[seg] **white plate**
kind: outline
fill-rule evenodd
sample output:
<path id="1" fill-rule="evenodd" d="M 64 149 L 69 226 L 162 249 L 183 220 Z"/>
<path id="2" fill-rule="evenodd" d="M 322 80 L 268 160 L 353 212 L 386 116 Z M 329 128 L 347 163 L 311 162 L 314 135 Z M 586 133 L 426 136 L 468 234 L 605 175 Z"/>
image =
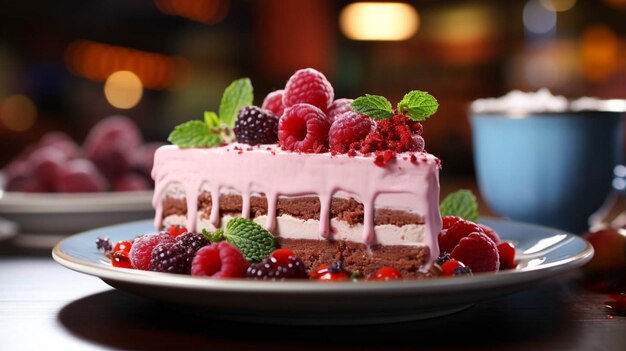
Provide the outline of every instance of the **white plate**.
<path id="1" fill-rule="evenodd" d="M 114 268 L 96 248 L 95 242 L 98 237 L 107 236 L 113 241 L 132 239 L 137 235 L 154 231 L 151 219 L 92 230 L 72 236 L 57 244 L 53 251 L 53 258 L 65 267 L 98 277 L 113 287 L 142 296 L 177 304 L 192 311 L 221 319 L 267 323 L 312 324 L 364 324 L 408 321 L 439 316 L 463 310 L 476 303 L 520 290 L 531 284 L 579 267 L 591 259 L 594 250 L 584 239 L 558 230 L 521 223 L 493 220 L 481 221 L 497 230 L 503 239 L 515 242 L 520 263 L 516 269 L 494 273 L 476 274 L 472 276 L 394 282 L 322 283 L 307 281 L 268 282 L 239 279 L 223 280 Z"/>
<path id="2" fill-rule="evenodd" d="M 127 192 L 86 193 L 73 194 L 61 193 L 35 193 L 5 192 L 0 189 L 0 216 L 17 223 L 21 233 L 52 234 L 66 235 L 97 227 L 147 218 L 154 215 L 154 211 L 151 205 L 153 191 Z"/>

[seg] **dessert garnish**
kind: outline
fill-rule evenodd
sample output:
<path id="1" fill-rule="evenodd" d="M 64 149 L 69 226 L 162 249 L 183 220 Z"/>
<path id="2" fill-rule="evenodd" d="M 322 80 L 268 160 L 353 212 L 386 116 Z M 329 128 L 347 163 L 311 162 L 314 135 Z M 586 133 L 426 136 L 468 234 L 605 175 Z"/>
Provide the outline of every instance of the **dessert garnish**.
<path id="1" fill-rule="evenodd" d="M 230 244 L 238 248 L 249 262 L 258 262 L 269 256 L 271 252 L 275 250 L 275 244 L 273 236 L 264 228 L 260 225 L 250 220 L 239 217 L 230 220 L 227 224 L 225 230 L 219 229 L 211 233 L 203 229 L 202 235 L 213 243 L 225 240 Z"/>
<path id="2" fill-rule="evenodd" d="M 242 107 L 252 105 L 253 99 L 253 88 L 249 78 L 243 78 L 234 81 L 227 87 L 222 96 L 219 109 L 219 115 L 214 112 L 205 112 L 204 117 L 204 121 L 194 120 L 186 122 L 177 126 L 168 137 L 168 141 L 180 147 L 214 147 L 232 141 L 232 130 L 234 129 L 237 114 Z"/>

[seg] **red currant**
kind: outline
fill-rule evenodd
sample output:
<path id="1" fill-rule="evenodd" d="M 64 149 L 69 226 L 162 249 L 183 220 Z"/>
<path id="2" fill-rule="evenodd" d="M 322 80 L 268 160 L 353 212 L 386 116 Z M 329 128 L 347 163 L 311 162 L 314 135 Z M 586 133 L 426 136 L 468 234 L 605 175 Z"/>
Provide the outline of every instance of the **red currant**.
<path id="1" fill-rule="evenodd" d="M 120 250 L 116 251 L 114 251 L 111 261 L 113 266 L 115 267 L 124 268 L 132 268 L 132 266 L 128 255 L 128 251 Z"/>
<path id="2" fill-rule="evenodd" d="M 463 263 L 455 259 L 450 259 L 441 265 L 442 273 L 443 276 L 453 276 L 456 269 L 461 267 L 462 268 L 467 267 Z"/>
<path id="3" fill-rule="evenodd" d="M 345 281 L 350 281 L 350 276 L 342 270 L 340 268 L 338 265 L 322 264 L 316 270 L 311 273 L 311 278 L 316 280 L 328 282 Z"/>
<path id="4" fill-rule="evenodd" d="M 123 241 L 119 241 L 115 246 L 113 250 L 114 252 L 119 251 L 123 251 L 127 253 L 128 254 L 131 248 L 133 242 L 124 240 Z"/>
<path id="5" fill-rule="evenodd" d="M 170 226 L 167 230 L 168 233 L 173 237 L 177 237 L 177 236 L 185 233 L 188 232 L 187 228 L 184 226 L 176 225 L 174 226 Z"/>
<path id="6" fill-rule="evenodd" d="M 511 269 L 516 267 L 515 258 L 515 249 L 514 245 L 508 242 L 501 242 L 497 247 L 499 255 L 500 263 L 500 269 Z"/>
<path id="7" fill-rule="evenodd" d="M 292 250 L 288 249 L 278 249 L 273 251 L 270 255 L 272 257 L 276 260 L 276 262 L 280 264 L 285 266 L 289 264 L 290 263 L 289 258 L 290 257 L 294 257 L 296 256 L 294 252 Z"/>
<path id="8" fill-rule="evenodd" d="M 370 280 L 382 281 L 393 280 L 398 280 L 402 279 L 402 275 L 401 274 L 397 269 L 390 267 L 384 267 L 380 269 L 370 277 Z"/>

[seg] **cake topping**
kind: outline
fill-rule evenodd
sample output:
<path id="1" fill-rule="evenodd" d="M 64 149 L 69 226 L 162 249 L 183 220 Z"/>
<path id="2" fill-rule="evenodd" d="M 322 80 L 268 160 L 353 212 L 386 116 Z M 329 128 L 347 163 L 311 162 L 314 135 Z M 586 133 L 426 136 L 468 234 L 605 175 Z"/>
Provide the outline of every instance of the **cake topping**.
<path id="1" fill-rule="evenodd" d="M 283 99 L 284 89 L 279 89 L 281 90 L 276 90 L 268 94 L 264 99 L 261 107 L 272 112 L 275 116 L 279 117 L 283 114 L 285 107 L 283 104 Z"/>
<path id="2" fill-rule="evenodd" d="M 352 99 L 341 98 L 334 101 L 331 105 L 328 112 L 328 117 L 332 124 L 340 115 L 341 115 L 347 112 L 352 111 L 351 105 L 354 100 Z"/>
<path id="3" fill-rule="evenodd" d="M 327 112 L 334 99 L 334 91 L 332 86 L 323 74 L 312 68 L 297 70 L 289 79 L 285 86 L 283 98 L 283 103 L 286 108 L 293 106 L 300 103 L 307 103 L 317 107 L 325 113 Z"/>
<path id="4" fill-rule="evenodd" d="M 239 110 L 236 120 L 234 132 L 236 137 L 237 142 L 252 145 L 277 143 L 278 139 L 277 133 L 278 131 L 278 120 L 272 112 L 255 106 L 245 106 Z"/>
<path id="5" fill-rule="evenodd" d="M 332 124 L 329 131 L 329 144 L 331 152 L 344 153 L 348 152 L 352 144 L 359 143 L 375 129 L 375 124 L 371 119 L 364 115 L 352 111 L 348 111 L 337 117 Z"/>
<path id="6" fill-rule="evenodd" d="M 280 120 L 278 127 L 278 133 L 279 145 L 285 150 L 304 152 L 312 152 L 317 153 L 325 151 L 327 143 L 330 124 L 325 114 L 318 108 L 312 105 L 304 103 L 299 103 L 287 108 Z"/>

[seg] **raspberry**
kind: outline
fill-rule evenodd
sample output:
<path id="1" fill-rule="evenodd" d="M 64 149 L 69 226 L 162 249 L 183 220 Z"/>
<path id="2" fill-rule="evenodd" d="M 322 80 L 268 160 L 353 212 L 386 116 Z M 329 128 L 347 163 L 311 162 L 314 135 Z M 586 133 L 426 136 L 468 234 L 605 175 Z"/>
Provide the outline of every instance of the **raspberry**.
<path id="1" fill-rule="evenodd" d="M 260 108 L 256 106 L 247 106 L 240 109 L 236 119 L 234 131 L 237 141 L 243 143 L 251 145 L 264 144 L 270 144 L 275 143 L 278 139 L 277 134 L 278 124 L 278 120 L 272 112 Z"/>
<path id="2" fill-rule="evenodd" d="M 511 269 L 516 267 L 515 260 L 515 248 L 513 244 L 507 242 L 503 242 L 499 244 L 498 243 L 497 248 L 500 260 L 500 269 Z"/>
<path id="3" fill-rule="evenodd" d="M 341 98 L 343 99 L 338 99 L 334 101 L 330 106 L 327 114 L 330 121 L 332 123 L 341 115 L 347 112 L 353 111 L 351 105 L 354 100 L 353 99 L 349 99 Z"/>
<path id="4" fill-rule="evenodd" d="M 329 142 L 330 150 L 339 153 L 347 153 L 352 143 L 360 142 L 362 140 L 375 128 L 375 124 L 369 117 L 360 114 L 353 111 L 349 111 L 339 116 L 332 124 L 329 130 Z"/>
<path id="5" fill-rule="evenodd" d="M 331 85 L 323 74 L 311 68 L 297 70 L 289 79 L 285 86 L 283 98 L 283 103 L 286 108 L 293 106 L 300 103 L 307 103 L 315 106 L 326 113 L 333 101 L 334 95 L 333 87 Z"/>
<path id="6" fill-rule="evenodd" d="M 390 267 L 384 267 L 380 269 L 370 277 L 370 280 L 383 281 L 394 280 L 398 280 L 402 279 L 402 276 L 400 272 L 394 268 Z"/>
<path id="7" fill-rule="evenodd" d="M 268 110 L 272 112 L 276 116 L 279 118 L 283 114 L 285 107 L 283 104 L 283 98 L 284 90 L 280 89 L 282 90 L 277 90 L 270 93 L 264 98 L 262 105 L 262 109 Z"/>
<path id="8" fill-rule="evenodd" d="M 235 247 L 225 242 L 219 242 L 201 248 L 196 254 L 191 265 L 191 275 L 196 276 L 207 276 L 215 278 L 233 278 L 244 277 L 249 264 L 245 259 L 240 251 Z"/>
<path id="9" fill-rule="evenodd" d="M 453 225 L 462 220 L 462 218 L 457 216 L 444 216 L 443 218 L 442 216 L 443 225 L 443 229 L 448 229 Z"/>
<path id="10" fill-rule="evenodd" d="M 461 220 L 455 224 L 445 231 L 440 232 L 438 236 L 439 247 L 441 252 L 451 253 L 455 247 L 461 239 L 467 236 L 471 233 L 476 232 L 483 233 L 481 228 L 474 223 L 469 221 Z"/>
<path id="11" fill-rule="evenodd" d="M 158 245 L 164 243 L 172 245 L 175 241 L 174 238 L 167 234 L 145 234 L 135 239 L 129 253 L 129 258 L 133 267 L 140 270 L 149 270 L 152 250 Z"/>
<path id="12" fill-rule="evenodd" d="M 485 235 L 487 235 L 497 246 L 501 241 L 499 235 L 491 228 L 483 224 L 478 224 L 478 225 L 482 230 Z"/>
<path id="13" fill-rule="evenodd" d="M 482 233 L 474 232 L 461 239 L 458 244 L 451 253 L 452 258 L 462 262 L 474 272 L 482 272 L 497 271 L 499 268 L 499 257 L 497 247 L 489 237 Z"/>
<path id="14" fill-rule="evenodd" d="M 311 104 L 297 104 L 286 109 L 283 115 L 280 119 L 278 127 L 278 137 L 280 146 L 285 150 L 305 152 L 319 152 L 323 151 L 327 143 L 328 133 L 330 126 L 327 118 L 321 110 Z"/>
<path id="15" fill-rule="evenodd" d="M 250 265 L 246 272 L 246 276 L 250 278 L 264 280 L 302 279 L 308 278 L 308 275 L 304 266 L 304 265 L 298 257 L 292 255 L 287 257 L 286 262 L 283 261 L 283 257 L 280 258 L 271 256 L 257 264 Z"/>

